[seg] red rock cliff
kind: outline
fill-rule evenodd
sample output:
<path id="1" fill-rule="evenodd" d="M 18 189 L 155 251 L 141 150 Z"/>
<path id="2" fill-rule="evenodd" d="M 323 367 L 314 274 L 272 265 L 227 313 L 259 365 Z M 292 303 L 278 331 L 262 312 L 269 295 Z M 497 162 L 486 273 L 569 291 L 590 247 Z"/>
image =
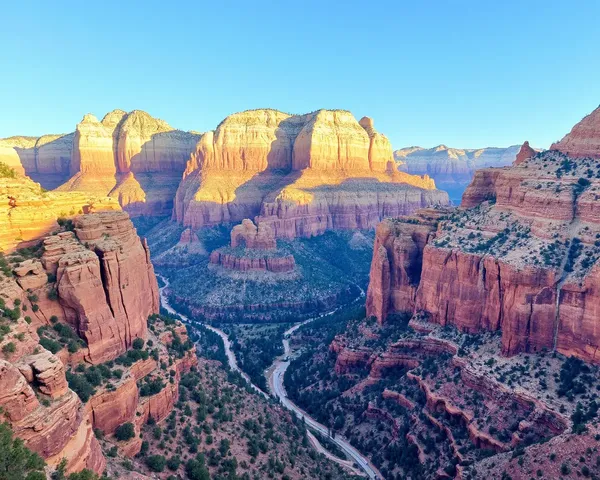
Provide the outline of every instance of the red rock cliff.
<path id="1" fill-rule="evenodd" d="M 383 222 L 378 228 L 371 270 L 371 281 L 367 297 L 367 312 L 383 323 L 390 312 L 399 311 L 421 313 L 430 321 L 441 324 L 453 324 L 463 331 L 502 330 L 503 353 L 510 354 L 525 351 L 538 351 L 543 348 L 598 362 L 600 342 L 598 315 L 600 307 L 596 285 L 600 270 L 600 248 L 596 243 L 596 235 L 600 234 L 600 220 L 594 208 L 599 198 L 600 184 L 595 172 L 600 170 L 600 163 L 592 159 L 576 160 L 556 150 L 533 155 L 525 155 L 520 163 L 500 169 L 479 170 L 464 195 L 462 206 L 434 224 L 424 225 L 421 216 Z M 587 117 L 582 123 L 589 126 L 591 120 Z"/>
<path id="2" fill-rule="evenodd" d="M 157 284 L 146 243 L 139 239 L 126 212 L 107 212 L 78 217 L 75 222 L 75 237 L 65 234 L 61 236 L 47 238 L 44 243 L 45 250 L 42 260 L 47 270 L 56 273 L 56 287 L 65 319 L 87 343 L 88 349 L 87 360 L 92 363 L 99 363 L 115 358 L 129 348 L 135 338 L 145 338 L 147 329 L 146 320 L 151 313 L 158 313 L 159 307 Z"/>

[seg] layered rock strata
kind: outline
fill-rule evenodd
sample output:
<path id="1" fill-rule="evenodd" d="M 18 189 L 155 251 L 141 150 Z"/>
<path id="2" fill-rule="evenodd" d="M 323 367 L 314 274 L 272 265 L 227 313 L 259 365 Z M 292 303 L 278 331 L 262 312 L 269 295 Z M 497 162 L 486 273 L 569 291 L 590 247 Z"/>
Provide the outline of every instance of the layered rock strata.
<path id="1" fill-rule="evenodd" d="M 583 158 L 587 157 L 600 158 L 600 107 L 599 107 L 572 128 L 570 133 L 565 136 L 562 140 L 552 145 L 550 149 L 560 151 L 573 158 Z"/>
<path id="2" fill-rule="evenodd" d="M 40 185 L 21 175 L 16 175 L 12 177 L 0 177 L 0 225 L 0 249 L 10 251 L 16 247 L 26 246 L 40 237 L 58 229 L 57 218 L 69 218 L 81 213 L 108 210 L 120 210 L 119 204 L 111 198 L 91 195 L 80 192 L 45 192 Z"/>
<path id="3" fill-rule="evenodd" d="M 87 114 L 77 126 L 73 141 L 73 153 L 70 169 L 73 176 L 65 185 L 61 186 L 61 190 L 93 192 L 117 198 L 122 207 L 132 215 L 167 215 L 171 213 L 173 198 L 188 159 L 199 137 L 198 134 L 176 130 L 163 121 L 152 117 L 145 112 L 136 110 L 129 113 L 119 110 L 110 111 L 100 122 L 93 115 Z"/>
<path id="4" fill-rule="evenodd" d="M 56 270 L 56 287 L 65 318 L 86 342 L 88 349 L 87 361 L 94 363 L 100 363 L 114 358 L 129 348 L 134 339 L 146 337 L 146 319 L 150 314 L 158 313 L 159 305 L 157 286 L 147 244 L 139 239 L 126 212 L 107 212 L 78 217 L 75 222 L 75 234 L 77 241 L 72 237 L 50 237 L 44 241 L 45 250 L 42 261 L 50 272 Z"/>
<path id="5" fill-rule="evenodd" d="M 225 222 L 234 222 L 255 217 L 258 224 L 267 223 L 279 238 L 310 237 L 331 229 L 372 228 L 382 217 L 410 212 L 419 207 L 448 202 L 446 194 L 437 190 L 431 178 L 411 176 L 394 170 L 390 142 L 374 129 L 372 120 L 364 117 L 359 124 L 349 112 L 320 110 L 307 115 L 289 115 L 273 110 L 254 110 L 228 116 L 214 131 L 203 135 L 189 161 L 176 197 L 173 218 L 192 229 Z"/>
<path id="6" fill-rule="evenodd" d="M 127 214 L 119 211 L 82 215 L 74 220 L 74 232 L 67 231 L 45 238 L 42 245 L 43 251 L 41 258 L 23 262 L 14 270 L 18 284 L 32 296 L 36 297 L 36 307 L 29 315 L 39 324 L 47 324 L 52 316 L 70 324 L 76 332 L 86 343 L 81 359 L 96 364 L 113 359 L 130 347 L 136 338 L 145 338 L 147 330 L 146 321 L 148 315 L 158 313 L 159 305 L 157 285 L 146 242 L 140 240 Z"/>
<path id="7" fill-rule="evenodd" d="M 451 324 L 464 331 L 502 330 L 503 352 L 508 355 L 524 351 L 556 350 L 566 355 L 574 355 L 588 361 L 600 362 L 598 324 L 598 288 L 600 249 L 597 239 L 600 234 L 600 220 L 593 207 L 600 196 L 600 163 L 593 158 L 575 159 L 555 150 L 528 157 L 511 167 L 479 170 L 464 195 L 461 208 L 437 220 L 437 224 L 424 227 L 421 219 L 416 222 L 408 218 L 385 222 L 378 228 L 366 311 L 384 323 L 389 312 L 401 311 L 424 314 L 429 321 L 444 325 Z M 586 146 L 594 143 L 580 132 L 590 132 L 591 117 L 586 117 L 565 140 L 563 147 L 578 138 L 586 138 Z"/>
<path id="8" fill-rule="evenodd" d="M 63 135 L 45 135 L 41 137 L 13 137 L 0 139 L 0 162 L 8 165 L 22 174 L 26 174 L 35 181 L 40 183 L 46 189 L 52 189 L 57 187 L 68 179 L 70 171 L 69 167 L 71 160 L 74 134 L 65 134 Z"/>
<path id="9" fill-rule="evenodd" d="M 251 220 L 245 219 L 241 224 L 234 227 L 231 232 L 231 240 L 230 247 L 224 247 L 213 251 L 210 255 L 210 263 L 231 270 L 240 272 L 261 271 L 266 271 L 274 273 L 282 273 L 294 271 L 295 261 L 293 255 L 277 249 L 276 240 L 273 232 L 270 227 L 265 224 L 261 224 L 257 227 Z"/>
<path id="10" fill-rule="evenodd" d="M 39 339 L 34 328 L 23 320 L 19 320 L 17 328 L 19 332 L 21 348 L 11 354 L 3 353 L 4 359 L 0 359 L 0 404 L 1 410 L 0 419 L 9 423 L 15 435 L 23 440 L 26 447 L 41 455 L 51 467 L 55 467 L 65 458 L 67 472 L 77 471 L 87 468 L 99 473 L 103 471 L 106 462 L 92 430 L 92 425 L 86 414 L 85 408 L 75 393 L 68 388 L 65 376 L 65 369 L 60 359 L 38 345 Z M 0 344 L 3 348 L 9 344 L 9 339 L 3 339 Z"/>

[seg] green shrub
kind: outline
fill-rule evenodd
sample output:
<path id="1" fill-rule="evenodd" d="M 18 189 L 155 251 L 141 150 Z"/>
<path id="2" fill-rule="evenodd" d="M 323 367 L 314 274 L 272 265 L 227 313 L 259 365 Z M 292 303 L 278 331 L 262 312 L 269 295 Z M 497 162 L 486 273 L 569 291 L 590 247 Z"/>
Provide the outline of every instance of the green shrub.
<path id="1" fill-rule="evenodd" d="M 2 351 L 4 355 L 10 355 L 16 351 L 16 346 L 14 342 L 9 342 L 2 347 Z"/>
<path id="2" fill-rule="evenodd" d="M 120 441 L 127 441 L 135 436 L 134 426 L 131 422 L 127 422 L 117 427 L 115 433 L 115 437 Z"/>
<path id="3" fill-rule="evenodd" d="M 161 455 L 151 455 L 146 458 L 146 464 L 151 471 L 158 472 L 162 472 L 166 465 L 166 458 Z"/>
<path id="4" fill-rule="evenodd" d="M 43 471 L 45 464 L 42 458 L 25 447 L 22 439 L 14 438 L 10 426 L 6 423 L 0 423 L 0 477 L 3 480 L 45 480 L 46 477 Z"/>

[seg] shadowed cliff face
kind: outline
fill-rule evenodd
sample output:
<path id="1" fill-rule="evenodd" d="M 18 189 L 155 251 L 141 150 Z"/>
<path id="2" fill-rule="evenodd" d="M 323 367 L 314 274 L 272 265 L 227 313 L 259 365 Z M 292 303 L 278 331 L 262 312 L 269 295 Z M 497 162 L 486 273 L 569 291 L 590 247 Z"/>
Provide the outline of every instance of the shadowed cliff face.
<path id="1" fill-rule="evenodd" d="M 69 178 L 69 168 L 71 160 L 74 133 L 63 135 L 45 135 L 41 137 L 12 137 L 0 140 L 0 162 L 4 163 L 13 168 L 19 173 L 27 175 L 35 181 L 40 183 L 44 189 L 50 190 L 57 187 Z"/>
<path id="2" fill-rule="evenodd" d="M 86 115 L 83 120 L 77 127 L 74 137 L 73 155 L 70 167 L 73 176 L 60 190 L 92 192 L 115 197 L 126 211 L 132 215 L 163 215 L 171 213 L 174 195 L 189 157 L 199 137 L 195 134 L 176 130 L 163 121 L 152 117 L 145 112 L 135 111 L 128 113 L 118 109 L 107 114 L 100 123 L 93 115 Z"/>
<path id="3" fill-rule="evenodd" d="M 513 167 L 479 170 L 464 195 L 461 207 L 438 217 L 435 222 L 427 221 L 425 211 L 417 216 L 385 221 L 378 227 L 367 302 L 368 314 L 385 323 L 388 312 L 399 311 L 415 313 L 423 312 L 430 321 L 443 325 L 452 324 L 464 331 L 502 330 L 503 353 L 534 352 L 546 349 L 577 356 L 585 360 L 599 362 L 598 316 L 600 303 L 597 281 L 600 270 L 600 220 L 595 207 L 600 197 L 600 162 L 594 158 L 572 158 L 557 150 L 534 154 L 526 143 Z M 562 144 L 579 145 L 578 132 L 584 131 L 585 146 L 593 145 L 595 140 L 589 136 L 590 117 L 586 117 Z M 408 271 L 416 269 L 421 271 L 416 285 Z"/>
<path id="4" fill-rule="evenodd" d="M 173 218 L 184 225 L 193 228 L 256 217 L 257 223 L 267 223 L 279 238 L 318 235 L 329 229 L 344 228 L 371 228 L 386 215 L 404 213 L 429 204 L 449 202 L 445 192 L 436 191 L 433 181 L 426 177 L 422 178 L 393 171 L 391 145 L 385 137 L 375 131 L 372 120 L 366 117 L 359 124 L 349 112 L 321 110 L 310 114 L 293 116 L 272 110 L 257 110 L 234 114 L 224 120 L 215 131 L 203 135 L 189 161 L 176 197 Z"/>

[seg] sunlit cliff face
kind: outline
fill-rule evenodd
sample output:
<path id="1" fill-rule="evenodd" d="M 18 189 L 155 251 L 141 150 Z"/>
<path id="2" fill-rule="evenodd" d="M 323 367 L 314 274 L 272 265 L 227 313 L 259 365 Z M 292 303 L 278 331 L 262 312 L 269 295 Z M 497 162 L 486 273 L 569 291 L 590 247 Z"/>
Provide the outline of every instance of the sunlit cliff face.
<path id="1" fill-rule="evenodd" d="M 261 214 L 259 221 L 273 221 L 262 217 L 282 216 L 296 208 L 301 208 L 294 215 L 305 215 L 315 208 L 320 208 L 323 216 L 336 214 L 326 211 L 332 207 L 345 210 L 367 208 L 370 220 L 350 222 L 370 228 L 385 214 L 378 205 L 389 203 L 395 195 L 402 205 L 418 202 L 419 206 L 435 203 L 447 203 L 446 195 L 435 190 L 435 183 L 430 179 L 397 172 L 393 164 L 391 145 L 385 136 L 375 130 L 371 119 L 366 117 L 357 122 L 350 112 L 322 110 L 304 115 L 290 115 L 272 110 L 254 110 L 232 115 L 224 120 L 215 131 L 203 135 L 189 161 L 176 197 L 174 219 L 193 228 L 224 222 L 234 222 Z M 384 207 L 390 214 L 403 212 L 401 207 Z M 278 236 L 283 230 L 274 226 Z M 286 236 L 295 236 L 288 228 Z"/>

